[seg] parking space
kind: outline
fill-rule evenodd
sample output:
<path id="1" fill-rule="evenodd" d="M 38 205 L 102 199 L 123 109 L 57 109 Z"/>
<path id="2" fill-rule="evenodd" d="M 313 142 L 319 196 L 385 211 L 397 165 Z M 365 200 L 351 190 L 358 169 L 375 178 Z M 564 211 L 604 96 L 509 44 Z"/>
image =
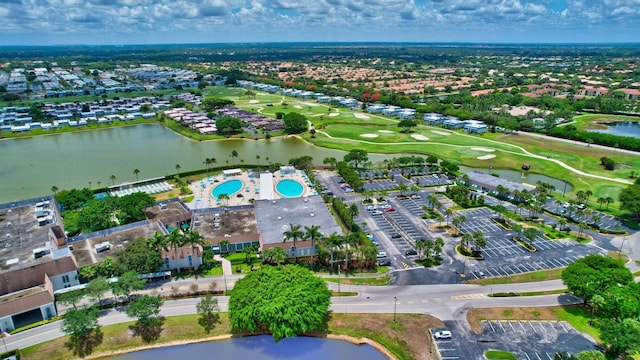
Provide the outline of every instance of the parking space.
<path id="1" fill-rule="evenodd" d="M 363 187 L 364 191 L 371 191 L 375 192 L 382 191 L 387 191 L 396 189 L 399 184 L 388 179 L 379 179 L 377 180 L 368 180 L 364 182 Z"/>
<path id="2" fill-rule="evenodd" d="M 593 246 L 581 245 L 569 240 L 551 240 L 545 237 L 541 233 L 531 242 L 537 251 L 529 252 L 512 239 L 517 236 L 522 238 L 522 235 L 512 230 L 507 230 L 492 219 L 498 215 L 488 208 L 479 208 L 457 212 L 465 215 L 467 219 L 459 228 L 464 233 L 472 233 L 479 231 L 484 235 L 487 245 L 481 250 L 485 260 L 481 262 L 470 262 L 468 274 L 470 278 L 508 276 L 521 273 L 566 267 L 576 260 L 590 253 L 596 253 L 603 250 Z"/>
<path id="3" fill-rule="evenodd" d="M 573 353 L 594 349 L 595 344 L 583 336 L 567 322 L 555 320 L 485 320 L 481 322 L 483 330 L 481 337 L 485 340 L 495 340 L 507 350 L 515 353 L 519 359 L 536 360 L 553 360 L 555 353 L 559 351 L 567 351 Z"/>
<path id="4" fill-rule="evenodd" d="M 449 180 L 447 176 L 443 174 L 430 174 L 432 175 L 416 176 L 411 177 L 412 182 L 419 186 L 424 187 L 442 186 L 451 184 L 451 180 Z"/>

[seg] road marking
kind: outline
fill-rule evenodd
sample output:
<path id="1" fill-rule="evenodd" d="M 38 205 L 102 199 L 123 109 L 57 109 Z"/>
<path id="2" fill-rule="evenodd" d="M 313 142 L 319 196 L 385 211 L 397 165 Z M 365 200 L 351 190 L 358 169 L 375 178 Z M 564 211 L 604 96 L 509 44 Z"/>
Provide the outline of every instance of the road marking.
<path id="1" fill-rule="evenodd" d="M 412 304 L 416 303 L 412 300 L 410 300 L 406 302 L 408 303 L 406 304 Z"/>
<path id="2" fill-rule="evenodd" d="M 429 300 L 427 299 L 422 299 L 421 302 L 425 304 L 429 303 Z"/>
<path id="3" fill-rule="evenodd" d="M 459 295 L 451 296 L 451 300 L 458 300 L 477 299 L 481 299 L 489 297 L 485 294 L 479 294 L 481 293 L 477 294 L 471 294 Z"/>

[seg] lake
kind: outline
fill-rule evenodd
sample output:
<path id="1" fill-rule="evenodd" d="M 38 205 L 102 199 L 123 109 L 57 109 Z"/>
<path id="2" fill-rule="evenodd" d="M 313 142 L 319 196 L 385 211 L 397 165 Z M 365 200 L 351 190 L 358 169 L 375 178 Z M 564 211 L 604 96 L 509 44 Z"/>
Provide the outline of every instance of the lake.
<path id="1" fill-rule="evenodd" d="M 189 360 L 208 359 L 236 359 L 269 360 L 281 359 L 296 360 L 323 360 L 328 359 L 337 360 L 342 359 L 347 360 L 356 359 L 379 360 L 388 360 L 388 358 L 370 345 L 357 345 L 341 340 L 321 338 L 302 337 L 286 338 L 276 343 L 271 336 L 265 335 L 245 337 L 218 341 L 167 347 L 131 353 L 119 356 L 114 359 L 123 360 L 170 360 L 181 359 L 188 355 Z"/>
<path id="2" fill-rule="evenodd" d="M 557 192 L 562 192 L 564 191 L 569 192 L 574 188 L 569 183 L 559 179 L 549 177 L 544 175 L 526 172 L 512 170 L 502 169 L 492 169 L 491 173 L 497 174 L 500 178 L 519 183 L 523 183 L 536 186 L 537 181 L 540 181 L 548 183 L 554 186 Z M 485 173 L 489 173 L 489 168 L 475 168 L 463 166 L 460 166 L 460 170 L 463 172 L 477 171 Z"/>
<path id="3" fill-rule="evenodd" d="M 0 141 L 0 203 L 8 202 L 51 194 L 51 187 L 55 185 L 60 189 L 107 186 L 112 184 L 111 175 L 116 175 L 115 183 L 135 181 L 134 169 L 139 169 L 139 179 L 158 177 L 176 173 L 176 164 L 180 165 L 180 172 L 205 168 L 205 158 L 216 158 L 216 166 L 246 163 L 267 164 L 271 162 L 287 163 L 290 158 L 310 155 L 319 166 L 326 157 L 343 158 L 345 152 L 313 146 L 295 137 L 285 137 L 262 140 L 235 139 L 211 141 L 192 141 L 156 123 L 126 127 L 122 127 Z M 392 156 L 370 154 L 370 161 L 379 161 Z M 238 158 L 230 157 L 233 150 L 238 151 Z"/>
<path id="4" fill-rule="evenodd" d="M 597 130 L 593 130 L 591 131 L 602 133 L 606 133 L 619 136 L 626 136 L 631 137 L 640 138 L 640 122 L 625 121 L 621 122 L 617 122 L 605 124 L 609 127 L 607 129 Z"/>

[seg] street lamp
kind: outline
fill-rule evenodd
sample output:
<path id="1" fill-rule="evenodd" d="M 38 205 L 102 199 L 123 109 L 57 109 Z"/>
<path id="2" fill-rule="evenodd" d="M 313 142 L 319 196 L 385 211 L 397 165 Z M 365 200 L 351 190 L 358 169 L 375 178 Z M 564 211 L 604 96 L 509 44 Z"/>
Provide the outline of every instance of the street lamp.
<path id="1" fill-rule="evenodd" d="M 623 240 L 618 251 L 618 256 L 620 259 L 622 249 L 626 240 L 627 240 L 628 236 L 625 236 L 623 239 Z"/>
<path id="2" fill-rule="evenodd" d="M 396 316 L 397 302 L 397 298 L 398 297 L 394 296 L 394 316 L 393 321 L 396 322 Z"/>

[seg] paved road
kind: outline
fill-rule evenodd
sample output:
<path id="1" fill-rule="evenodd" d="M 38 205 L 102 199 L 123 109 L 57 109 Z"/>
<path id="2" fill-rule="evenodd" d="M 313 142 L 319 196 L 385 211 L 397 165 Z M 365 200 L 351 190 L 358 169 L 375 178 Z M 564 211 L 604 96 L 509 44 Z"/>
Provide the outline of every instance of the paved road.
<path id="1" fill-rule="evenodd" d="M 580 302 L 575 297 L 564 295 L 554 295 L 530 297 L 502 298 L 491 298 L 487 296 L 490 292 L 527 291 L 539 291 L 562 288 L 561 282 L 557 280 L 535 283 L 485 286 L 477 285 L 388 286 L 383 287 L 369 286 L 342 285 L 341 291 L 356 291 L 360 295 L 351 297 L 333 297 L 330 310 L 335 312 L 374 313 L 411 313 L 431 314 L 445 321 L 463 319 L 467 310 L 473 307 L 518 306 L 548 306 Z M 59 321 L 22 332 L 5 339 L 8 350 L 26 347 L 63 336 Z M 200 299 L 181 299 L 165 302 L 160 313 L 165 316 L 172 316 L 196 313 L 196 304 Z M 99 320 L 101 325 L 113 324 L 132 320 L 124 314 L 124 308 L 104 310 Z M 221 311 L 228 311 L 228 297 L 222 295 L 218 300 Z M 337 284 L 329 283 L 330 288 L 337 289 Z M 394 310 L 394 297 L 397 302 Z"/>

